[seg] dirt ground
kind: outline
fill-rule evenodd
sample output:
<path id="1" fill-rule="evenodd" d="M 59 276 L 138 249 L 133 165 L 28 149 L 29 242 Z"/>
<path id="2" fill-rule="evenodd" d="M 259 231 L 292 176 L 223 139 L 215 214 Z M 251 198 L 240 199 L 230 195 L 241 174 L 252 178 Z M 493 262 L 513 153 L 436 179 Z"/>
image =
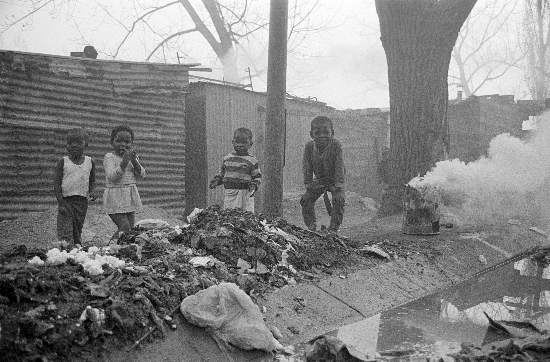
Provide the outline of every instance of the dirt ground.
<path id="1" fill-rule="evenodd" d="M 5 340 L 4 351 L 10 351 L 9 357 L 17 356 L 22 348 L 26 354 L 46 353 L 56 359 L 62 356 L 77 355 L 86 359 L 102 349 L 112 351 L 117 350 L 116 343 L 130 343 L 143 334 L 143 327 L 151 321 L 158 323 L 160 316 L 169 315 L 184 297 L 221 281 L 235 282 L 247 293 L 259 297 L 271 288 L 284 286 L 291 279 L 294 284 L 317 273 L 322 274 L 364 264 L 364 257 L 335 239 L 310 232 L 278 219 L 268 221 L 285 232 L 295 235 L 296 240 L 287 253 L 288 263 L 294 267 L 296 278 L 282 270 L 273 271 L 281 257 L 277 242 L 287 242 L 287 238 L 280 235 L 261 237 L 257 233 L 265 232 L 261 220 L 251 214 L 236 210 L 221 210 L 217 207 L 208 208 L 195 219 L 191 225 L 164 243 L 151 233 L 145 235 L 143 230 L 137 230 L 118 240 L 119 247 L 129 252 L 122 254 L 142 262 L 139 266 L 150 271 L 145 277 L 130 268 L 128 273 L 115 269 L 107 271 L 109 277 L 83 275 L 77 262 L 63 263 L 56 268 L 41 269 L 28 264 L 27 260 L 32 257 L 46 259 L 45 250 L 56 245 L 56 209 L 52 208 L 43 212 L 30 213 L 18 219 L 0 223 L 0 231 L 4 236 L 0 251 L 6 251 L 0 264 L 2 271 L 0 280 L 2 328 L 9 335 L 15 336 L 20 325 L 24 324 L 23 339 Z M 91 204 L 83 231 L 83 246 L 106 246 L 116 228 L 98 204 Z M 189 262 L 192 245 L 213 255 L 223 264 L 212 271 L 205 269 L 201 275 Z M 259 258 L 272 273 L 266 275 L 242 276 L 235 274 L 239 259 L 248 255 Z M 90 326 L 72 321 L 82 318 L 82 308 L 88 305 L 110 315 L 104 330 L 99 322 Z M 182 225 L 184 215 L 175 215 L 159 209 L 147 207 L 136 215 L 136 219 L 160 218 L 174 225 Z M 368 210 L 360 197 L 350 193 L 348 198 L 353 221 L 374 216 L 372 210 Z M 285 217 L 293 221 L 301 221 L 297 199 L 287 199 Z M 127 244 L 135 245 L 137 235 L 147 239 L 142 249 L 125 248 Z M 103 334 L 110 335 L 113 329 L 123 333 L 113 340 L 115 345 L 107 344 Z M 321 224 L 328 220 L 324 211 L 318 210 Z M 125 314 L 125 307 L 135 304 L 137 309 Z M 217 238 L 223 230 L 226 238 Z M 45 350 L 42 343 L 53 347 Z M 167 274 L 172 273 L 172 280 Z"/>
<path id="2" fill-rule="evenodd" d="M 375 202 L 353 193 L 348 193 L 344 221 L 339 234 L 346 237 L 346 243 L 354 248 L 375 243 L 391 254 L 393 262 L 388 263 L 377 257 L 369 256 L 353 267 L 375 271 L 375 275 L 357 273 L 361 285 L 370 282 L 368 289 L 374 290 L 380 285 L 384 286 L 375 295 L 380 295 L 380 300 L 368 304 L 372 310 L 364 311 L 365 316 L 377 308 L 388 307 L 423 294 L 450 281 L 460 280 L 466 271 L 482 269 L 478 256 L 484 254 L 490 265 L 503 258 L 503 252 L 496 249 L 487 248 L 478 238 L 494 243 L 512 253 L 525 248 L 524 241 L 531 236 L 528 227 L 534 225 L 525 220 L 516 220 L 523 225 L 505 222 L 496 225 L 472 226 L 463 225 L 443 230 L 439 236 L 431 237 L 405 235 L 401 233 L 402 216 L 376 218 Z M 352 305 L 364 305 L 363 296 L 352 274 L 333 270 L 333 266 L 341 267 L 336 262 L 331 266 L 323 264 L 332 257 L 337 257 L 346 264 L 353 264 L 350 260 L 346 261 L 335 253 L 329 256 L 327 250 L 335 250 L 329 243 L 325 246 L 311 243 L 323 252 L 318 256 L 324 261 L 313 268 L 305 268 L 311 278 L 320 278 L 318 289 L 310 285 L 306 289 L 306 293 L 289 301 L 287 308 L 285 303 L 289 288 L 283 291 L 272 307 L 267 308 L 266 320 L 282 331 L 286 342 L 303 341 L 308 332 L 311 315 L 307 313 L 311 307 L 311 313 L 321 318 L 340 317 L 332 308 L 325 315 L 318 312 L 315 298 L 327 299 L 325 289 L 333 292 Z M 15 245 L 22 244 L 32 247 L 48 248 L 56 243 L 56 208 L 44 212 L 28 214 L 21 218 L 0 223 L 0 232 L 3 236 L 0 245 L 0 252 L 10 249 Z M 114 225 L 98 204 L 91 204 L 82 235 L 85 246 L 104 245 L 116 229 Z M 299 201 L 300 195 L 286 195 L 283 207 L 285 220 L 298 226 L 303 226 Z M 146 207 L 137 215 L 136 220 L 148 218 L 160 218 L 174 225 L 183 224 L 185 215 L 178 215 L 156 208 Z M 318 225 L 328 225 L 328 219 L 322 200 L 318 200 L 316 209 L 319 219 Z M 392 285 L 402 294 L 402 298 L 383 299 Z M 71 282 L 72 265 L 67 265 L 67 280 Z M 418 281 L 418 290 L 413 290 L 414 283 L 408 285 L 411 278 Z M 304 322 L 302 328 L 297 321 L 302 313 Z M 394 264 L 399 272 L 394 275 L 390 273 Z M 385 284 L 377 280 L 386 277 Z M 331 279 L 323 283 L 324 278 Z M 287 309 L 289 317 L 285 319 Z M 419 273 L 412 273 L 413 269 Z"/>

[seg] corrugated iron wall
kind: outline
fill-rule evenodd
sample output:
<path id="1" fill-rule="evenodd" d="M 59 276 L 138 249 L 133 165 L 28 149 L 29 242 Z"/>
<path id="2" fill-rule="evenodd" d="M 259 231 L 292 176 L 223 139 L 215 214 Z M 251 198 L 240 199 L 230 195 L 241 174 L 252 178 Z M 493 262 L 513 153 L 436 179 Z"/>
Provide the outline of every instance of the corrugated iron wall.
<path id="1" fill-rule="evenodd" d="M 188 68 L 182 65 L 171 65 L 107 61 L 5 51 L 0 51 L 0 169 L 0 218 L 12 218 L 28 211 L 44 210 L 54 204 L 52 184 L 55 161 L 64 155 L 66 130 L 75 127 L 84 127 L 92 137 L 86 153 L 93 157 L 98 167 L 97 179 L 99 192 L 103 190 L 104 176 L 102 161 L 104 154 L 110 151 L 110 132 L 113 127 L 123 123 L 131 126 L 135 133 L 135 145 L 148 172 L 148 177 L 137 185 L 145 205 L 184 210 L 185 173 L 184 120 L 185 96 L 188 86 Z"/>
<path id="2" fill-rule="evenodd" d="M 303 192 L 302 155 L 305 143 L 310 140 L 309 132 L 311 119 L 317 115 L 323 114 L 331 116 L 334 120 L 336 137 L 342 141 L 346 161 L 348 190 L 359 192 L 375 198 L 381 190 L 376 175 L 376 165 L 381 149 L 385 144 L 387 135 L 387 115 L 381 112 L 338 111 L 321 103 L 304 101 L 296 99 L 288 99 L 286 103 L 287 117 L 286 148 L 283 185 L 285 192 Z M 187 103 L 200 104 L 204 111 L 194 111 L 194 117 L 201 118 L 193 121 L 196 125 L 204 121 L 206 137 L 206 157 L 198 163 L 206 162 L 207 174 L 199 179 L 188 180 L 189 191 L 208 193 L 205 199 L 207 204 L 222 203 L 223 199 L 222 189 L 208 190 L 205 183 L 216 174 L 223 156 L 232 150 L 231 142 L 234 128 L 247 127 L 254 132 L 254 144 L 250 152 L 260 159 L 260 166 L 263 167 L 264 135 L 266 95 L 226 85 L 198 82 L 190 84 L 190 96 Z M 256 199 L 257 210 L 261 209 L 262 196 L 261 189 Z"/>

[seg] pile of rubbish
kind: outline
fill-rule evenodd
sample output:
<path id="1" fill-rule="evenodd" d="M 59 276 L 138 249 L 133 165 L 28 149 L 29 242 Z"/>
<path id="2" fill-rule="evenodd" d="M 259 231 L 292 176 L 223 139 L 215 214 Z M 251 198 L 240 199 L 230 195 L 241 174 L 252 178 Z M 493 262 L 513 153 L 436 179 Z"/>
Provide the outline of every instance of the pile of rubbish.
<path id="1" fill-rule="evenodd" d="M 134 348 L 149 338 L 163 336 L 168 328 L 177 329 L 173 317 L 186 299 L 207 288 L 231 285 L 231 294 L 240 300 L 245 296 L 253 301 L 258 295 L 272 288 L 295 283 L 303 278 L 309 278 L 317 271 L 327 271 L 350 264 L 358 255 L 340 240 L 304 230 L 280 220 L 269 221 L 250 213 L 238 210 L 223 210 L 215 206 L 203 210 L 197 210 L 188 218 L 189 224 L 172 227 L 158 220 L 147 220 L 138 224 L 134 230 L 106 246 L 71 249 L 30 250 L 22 245 L 0 257 L 0 355 L 7 360 L 55 360 L 73 358 L 99 358 L 104 351 L 116 348 Z M 258 345 L 273 348 L 281 346 L 275 341 Z M 226 330 L 218 336 L 224 340 L 232 341 Z M 258 311 L 248 312 L 257 317 Z"/>

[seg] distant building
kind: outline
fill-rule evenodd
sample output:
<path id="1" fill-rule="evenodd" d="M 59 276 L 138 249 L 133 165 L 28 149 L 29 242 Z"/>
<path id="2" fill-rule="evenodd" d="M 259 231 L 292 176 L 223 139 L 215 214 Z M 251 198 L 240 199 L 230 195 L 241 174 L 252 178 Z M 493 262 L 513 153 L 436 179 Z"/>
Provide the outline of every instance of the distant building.
<path id="1" fill-rule="evenodd" d="M 447 117 L 449 125 L 450 143 L 449 158 L 458 158 L 463 161 L 467 162 L 475 160 L 487 152 L 491 139 L 500 134 L 505 133 L 521 138 L 525 137 L 528 131 L 522 130 L 522 123 L 531 117 L 541 113 L 548 107 L 545 102 L 526 100 L 515 101 L 513 95 L 498 95 L 472 96 L 463 100 L 460 93 L 456 99 L 449 102 Z"/>

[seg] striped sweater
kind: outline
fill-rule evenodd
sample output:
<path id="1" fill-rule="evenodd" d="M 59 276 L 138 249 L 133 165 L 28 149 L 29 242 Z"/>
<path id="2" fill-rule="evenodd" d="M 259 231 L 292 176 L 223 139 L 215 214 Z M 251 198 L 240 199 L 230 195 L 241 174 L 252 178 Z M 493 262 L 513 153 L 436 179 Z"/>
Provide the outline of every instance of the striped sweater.
<path id="1" fill-rule="evenodd" d="M 225 189 L 248 189 L 251 183 L 256 185 L 256 187 L 260 184 L 261 174 L 258 161 L 255 157 L 249 154 L 243 155 L 237 155 L 234 151 L 224 157 L 219 173 L 213 178 L 218 180 L 218 184 L 223 184 Z"/>

